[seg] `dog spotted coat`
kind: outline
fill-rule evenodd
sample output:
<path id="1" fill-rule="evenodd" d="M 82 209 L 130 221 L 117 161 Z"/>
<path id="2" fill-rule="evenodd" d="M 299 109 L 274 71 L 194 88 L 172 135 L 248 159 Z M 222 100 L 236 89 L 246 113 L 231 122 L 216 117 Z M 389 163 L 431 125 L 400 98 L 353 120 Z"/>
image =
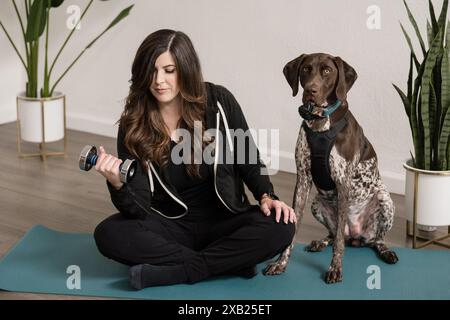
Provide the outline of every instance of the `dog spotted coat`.
<path id="1" fill-rule="evenodd" d="M 316 188 L 318 192 L 312 202 L 311 211 L 314 217 L 328 229 L 328 235 L 319 241 L 312 241 L 307 250 L 311 252 L 319 252 L 329 245 L 333 245 L 333 255 L 331 263 L 325 277 L 326 283 L 334 283 L 342 281 L 342 260 L 346 243 L 355 246 L 367 246 L 372 247 L 383 261 L 390 264 L 396 263 L 398 259 L 395 253 L 384 244 L 386 233 L 392 228 L 395 207 L 392 200 L 379 174 L 376 153 L 367 153 L 362 157 L 361 149 L 355 148 L 350 157 L 341 155 L 335 143 L 330 153 L 329 161 L 331 177 L 337 187 L 333 190 L 327 191 Z M 300 126 L 295 153 L 297 172 L 297 179 L 294 193 L 293 206 L 297 216 L 296 229 L 298 233 L 301 218 L 313 183 L 311 172 L 311 154 L 304 127 Z M 293 90 L 293 95 L 297 95 L 298 79 L 300 75 L 300 71 L 303 67 L 305 60 L 329 59 L 338 62 L 341 66 L 339 70 L 340 77 L 336 81 L 346 82 L 350 77 L 343 78 L 345 68 L 355 71 L 339 58 L 334 58 L 325 54 L 315 54 L 301 56 L 288 63 L 283 71 Z M 268 265 L 264 272 L 267 275 L 276 275 L 285 272 L 295 241 L 281 254 L 278 260 Z M 330 130 L 331 124 L 330 117 L 319 120 L 305 121 L 308 127 L 317 132 Z M 358 128 L 358 134 L 365 139 L 365 146 L 370 145 L 352 114 L 348 109 L 346 115 L 351 121 L 352 129 Z M 350 83 L 345 89 L 345 94 L 356 77 L 355 73 Z M 302 86 L 307 82 L 301 78 Z"/>

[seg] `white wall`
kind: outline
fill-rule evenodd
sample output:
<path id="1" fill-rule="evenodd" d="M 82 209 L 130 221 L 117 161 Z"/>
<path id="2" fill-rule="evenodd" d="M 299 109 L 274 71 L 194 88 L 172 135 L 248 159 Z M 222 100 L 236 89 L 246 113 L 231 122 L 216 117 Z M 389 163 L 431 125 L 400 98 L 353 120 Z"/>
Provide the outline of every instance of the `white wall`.
<path id="1" fill-rule="evenodd" d="M 25 91 L 25 70 L 17 55 L 0 26 L 0 124 L 15 121 L 17 117 L 16 112 L 16 93 L 20 91 Z M 5 26 L 11 38 L 15 40 L 15 44 L 22 53 L 24 49 L 23 38 L 20 29 L 20 25 L 16 17 L 11 4 L 9 1 L 0 1 L 0 19 Z"/>
<path id="2" fill-rule="evenodd" d="M 376 149 L 381 172 L 391 191 L 403 194 L 403 174 L 402 163 L 408 156 L 412 145 L 408 122 L 401 102 L 391 83 L 405 87 L 409 61 L 409 51 L 399 25 L 399 20 L 404 24 L 415 42 L 415 35 L 409 23 L 402 1 L 382 0 L 200 0 L 131 1 L 118 0 L 107 2 L 95 1 L 80 30 L 66 50 L 55 72 L 61 72 L 91 38 L 101 31 L 120 10 L 131 3 L 136 3 L 131 15 L 91 48 L 61 83 L 59 89 L 67 93 L 68 125 L 71 128 L 115 137 L 116 129 L 112 124 L 119 118 L 128 89 L 131 64 L 138 46 L 149 33 L 162 28 L 169 28 L 183 31 L 190 36 L 201 59 L 205 79 L 228 87 L 234 94 L 243 108 L 250 126 L 254 128 L 271 128 L 280 130 L 280 170 L 295 172 L 293 153 L 301 119 L 297 113 L 300 97 L 292 98 L 291 91 L 281 72 L 285 64 L 302 53 L 325 52 L 340 56 L 355 68 L 360 76 L 348 96 L 350 108 Z M 0 36 L 0 48 L 8 63 L 2 63 L 1 84 L 15 79 L 16 84 L 0 94 L 2 109 L 11 110 L 17 85 L 17 71 L 21 69 L 10 50 L 5 51 L 5 39 Z M 85 5 L 86 1 L 72 0 L 53 12 L 51 37 L 52 41 L 50 56 L 54 55 L 68 30 L 65 26 L 68 15 L 65 11 L 69 4 Z M 410 6 L 423 32 L 428 11 L 427 1 L 410 1 Z M 370 5 L 377 5 L 381 11 L 381 30 L 370 30 L 365 26 L 369 15 L 366 11 Z M 440 11 L 442 1 L 435 1 L 436 11 Z M 5 16 L 2 3 L 0 17 Z"/>

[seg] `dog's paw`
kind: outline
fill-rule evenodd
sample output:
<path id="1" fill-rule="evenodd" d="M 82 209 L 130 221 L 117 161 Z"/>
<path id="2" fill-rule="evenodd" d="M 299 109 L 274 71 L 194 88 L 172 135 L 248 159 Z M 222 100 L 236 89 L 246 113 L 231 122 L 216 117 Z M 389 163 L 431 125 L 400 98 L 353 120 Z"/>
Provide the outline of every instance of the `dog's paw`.
<path id="1" fill-rule="evenodd" d="M 263 274 L 266 275 L 278 275 L 282 273 L 286 270 L 286 265 L 284 265 L 278 262 L 275 262 L 268 264 L 266 268 L 264 269 Z"/>
<path id="2" fill-rule="evenodd" d="M 309 252 L 320 252 L 324 250 L 327 246 L 327 244 L 322 241 L 317 241 L 315 240 L 311 242 L 309 246 L 305 247 L 305 250 Z"/>
<path id="3" fill-rule="evenodd" d="M 390 264 L 395 264 L 399 261 L 398 257 L 395 252 L 391 250 L 387 250 L 379 254 L 380 257 L 385 263 Z"/>
<path id="4" fill-rule="evenodd" d="M 330 266 L 325 276 L 325 281 L 327 284 L 331 284 L 339 282 L 341 282 L 343 278 L 342 271 L 342 267 L 332 266 Z"/>

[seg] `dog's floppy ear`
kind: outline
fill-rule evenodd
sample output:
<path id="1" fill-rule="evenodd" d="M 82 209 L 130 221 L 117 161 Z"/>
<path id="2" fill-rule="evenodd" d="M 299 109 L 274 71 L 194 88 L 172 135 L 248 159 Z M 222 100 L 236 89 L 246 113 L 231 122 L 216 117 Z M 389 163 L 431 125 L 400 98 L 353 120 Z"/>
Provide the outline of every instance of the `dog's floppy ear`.
<path id="1" fill-rule="evenodd" d="M 351 88 L 357 78 L 357 74 L 353 67 L 352 67 L 347 63 L 339 57 L 334 57 L 334 61 L 338 69 L 338 77 L 336 89 L 336 97 L 341 101 L 345 101 L 347 97 L 347 93 Z"/>
<path id="2" fill-rule="evenodd" d="M 287 63 L 283 69 L 284 76 L 291 87 L 293 91 L 293 96 L 296 96 L 298 92 L 299 80 L 299 76 L 301 68 L 301 66 L 304 60 L 308 55 L 306 54 L 302 54 L 302 55 Z"/>

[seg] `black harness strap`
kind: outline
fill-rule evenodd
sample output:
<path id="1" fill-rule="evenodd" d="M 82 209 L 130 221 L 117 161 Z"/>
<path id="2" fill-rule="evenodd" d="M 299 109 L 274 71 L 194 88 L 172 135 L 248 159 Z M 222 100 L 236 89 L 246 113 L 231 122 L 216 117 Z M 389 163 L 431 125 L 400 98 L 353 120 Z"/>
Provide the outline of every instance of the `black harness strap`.
<path id="1" fill-rule="evenodd" d="M 345 115 L 327 131 L 320 132 L 316 132 L 312 130 L 307 126 L 305 121 L 302 123 L 305 130 L 307 139 L 311 154 L 311 171 L 314 184 L 319 188 L 326 191 L 333 190 L 337 187 L 332 179 L 329 162 L 329 158 L 331 150 L 334 145 L 337 135 L 344 129 L 347 124 L 347 118 Z"/>

